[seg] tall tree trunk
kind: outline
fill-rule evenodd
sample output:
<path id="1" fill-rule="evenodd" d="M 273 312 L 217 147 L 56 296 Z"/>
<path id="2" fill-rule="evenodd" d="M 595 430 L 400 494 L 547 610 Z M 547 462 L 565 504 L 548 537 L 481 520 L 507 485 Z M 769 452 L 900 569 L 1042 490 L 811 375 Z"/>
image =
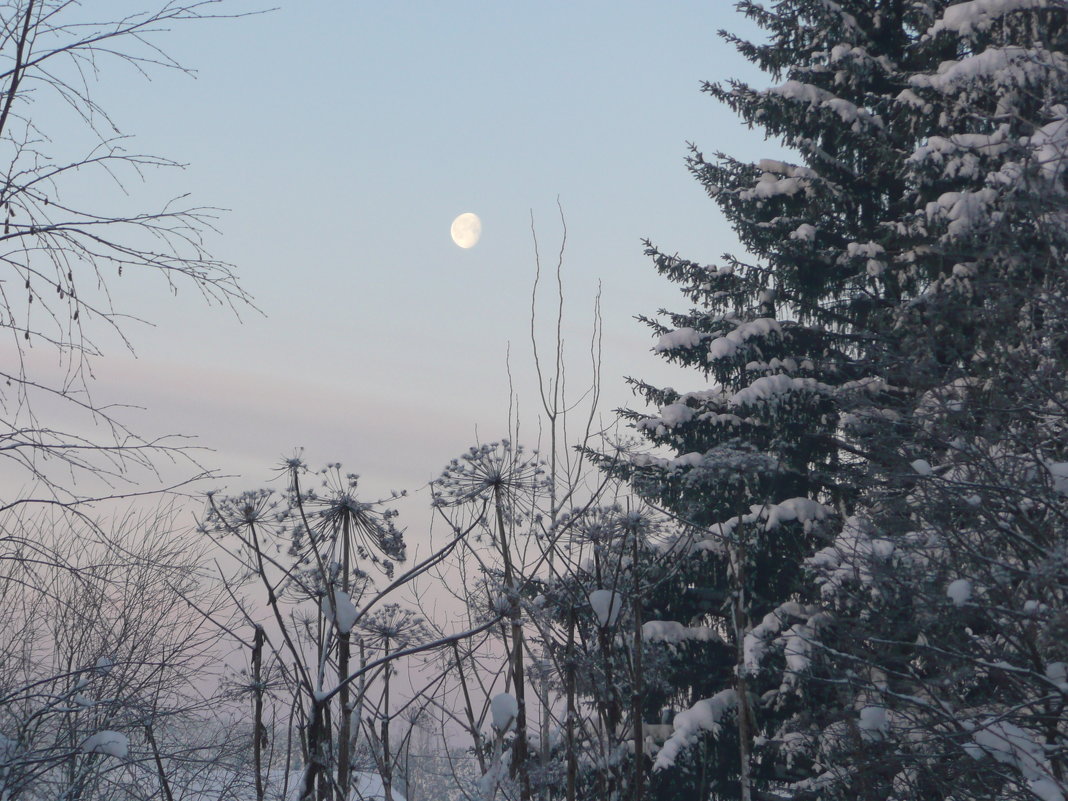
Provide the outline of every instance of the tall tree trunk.
<path id="1" fill-rule="evenodd" d="M 576 697 L 575 633 L 576 622 L 574 606 L 569 611 L 567 647 L 565 670 L 566 716 L 566 801 L 575 801 L 577 770 L 577 760 L 575 736 L 575 728 L 577 720 Z"/>
<path id="2" fill-rule="evenodd" d="M 516 738 L 513 747 L 512 772 L 519 777 L 521 801 L 531 801 L 531 789 L 529 777 L 526 707 L 523 644 L 524 636 L 522 626 L 517 584 L 508 543 L 508 533 L 504 524 L 503 501 L 498 492 L 495 496 L 495 502 L 498 533 L 505 573 L 505 583 L 510 596 L 510 604 L 512 659 L 512 668 L 515 696 L 517 704 L 516 727 Z"/>
<path id="3" fill-rule="evenodd" d="M 338 765 L 337 769 L 338 801 L 348 801 L 351 772 L 350 764 L 351 716 L 352 715 L 349 682 L 343 682 L 338 695 L 340 715 L 338 729 L 337 752 Z M 346 515 L 342 522 L 342 590 L 351 598 L 352 585 L 349 579 L 351 566 L 350 529 L 350 518 Z M 351 631 L 342 632 L 338 629 L 338 677 L 340 682 L 349 675 Z M 337 598 L 334 602 L 336 616 Z"/>
<path id="4" fill-rule="evenodd" d="M 265 793 L 263 774 L 262 756 L 266 745 L 265 738 L 266 731 L 263 721 L 263 706 L 264 688 L 262 670 L 262 654 L 265 641 L 265 632 L 262 626 L 256 625 L 252 654 L 253 681 L 254 725 L 254 762 L 256 797 L 257 801 L 264 801 Z"/>
<path id="5" fill-rule="evenodd" d="M 325 731 L 325 714 L 324 705 L 312 693 L 307 730 L 307 758 L 303 785 L 300 797 L 301 801 L 329 801 L 332 795 L 329 791 L 330 783 L 325 773 L 325 764 L 324 751 L 328 738 Z"/>
<path id="6" fill-rule="evenodd" d="M 644 788 L 644 747 L 642 711 L 643 670 L 642 647 L 642 602 L 638 574 L 638 535 L 635 531 L 632 546 L 632 566 L 634 586 L 633 591 L 633 671 L 631 709 L 633 727 L 634 749 L 634 766 L 632 798 L 636 801 L 642 801 Z"/>
<path id="7" fill-rule="evenodd" d="M 735 692 L 737 699 L 737 713 L 739 744 L 739 759 L 740 801 L 751 801 L 752 794 L 750 773 L 752 725 L 744 657 L 744 639 L 748 631 L 745 559 L 746 551 L 742 538 L 744 534 L 743 526 L 739 525 L 736 530 L 738 539 L 735 552 L 735 586 L 732 595 L 732 613 L 736 644 Z"/>
<path id="8" fill-rule="evenodd" d="M 383 715 L 380 728 L 382 749 L 382 777 L 385 801 L 393 801 L 392 788 L 392 774 L 393 760 L 390 751 L 390 715 L 389 711 L 390 701 L 390 666 L 387 662 L 383 675 L 384 679 L 383 700 Z M 384 655 L 388 656 L 390 645 L 388 636 L 384 640 Z"/>
<path id="9" fill-rule="evenodd" d="M 153 733 L 151 724 L 145 726 L 146 738 L 151 748 L 164 801 L 174 801 L 174 799 L 166 771 L 164 767 L 159 749 Z"/>

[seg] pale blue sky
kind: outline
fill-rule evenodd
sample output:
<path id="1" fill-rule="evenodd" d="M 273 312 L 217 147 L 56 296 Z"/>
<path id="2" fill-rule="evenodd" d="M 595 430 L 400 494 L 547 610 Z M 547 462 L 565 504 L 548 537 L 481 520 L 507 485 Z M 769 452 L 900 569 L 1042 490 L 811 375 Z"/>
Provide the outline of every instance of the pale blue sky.
<path id="1" fill-rule="evenodd" d="M 533 265 L 529 213 L 536 215 L 544 260 L 551 263 L 560 239 L 555 199 L 559 195 L 567 217 L 568 337 L 581 363 L 597 281 L 603 282 L 605 413 L 630 399 L 622 375 L 665 376 L 646 332 L 631 317 L 685 304 L 642 254 L 642 236 L 685 256 L 711 261 L 736 245 L 718 210 L 684 168 L 685 141 L 752 159 L 779 153 L 698 89 L 701 81 L 740 77 L 767 83 L 716 36 L 717 28 L 753 32 L 728 2 L 362 2 L 358 0 L 284 0 L 278 10 L 258 17 L 185 26 L 163 39 L 169 52 L 199 72 L 195 80 L 176 74 L 155 75 L 150 84 L 125 75 L 101 87 L 100 98 L 140 149 L 189 163 L 185 171 L 151 176 L 151 193 L 191 194 L 193 201 L 227 208 L 210 243 L 213 254 L 234 263 L 265 317 L 204 309 L 188 291 L 175 299 L 132 282 L 127 301 L 158 327 L 130 329 L 139 357 L 136 363 L 113 352 L 99 370 L 107 395 L 144 405 L 142 430 L 191 432 L 218 451 L 208 463 L 258 482 L 281 456 L 304 444 L 311 464 L 338 460 L 365 476 L 371 487 L 417 488 L 475 440 L 504 435 L 507 409 L 506 348 L 509 341 L 523 407 L 533 408 L 527 328 Z M 449 223 L 464 210 L 482 217 L 483 241 L 467 252 L 450 243 Z"/>

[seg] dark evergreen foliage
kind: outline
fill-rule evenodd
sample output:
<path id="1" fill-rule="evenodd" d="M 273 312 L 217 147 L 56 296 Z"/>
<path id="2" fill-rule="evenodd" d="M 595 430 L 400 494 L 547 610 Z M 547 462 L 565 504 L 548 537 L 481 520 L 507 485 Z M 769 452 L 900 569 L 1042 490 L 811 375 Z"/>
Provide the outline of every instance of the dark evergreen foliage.
<path id="1" fill-rule="evenodd" d="M 1056 0 L 878 1 L 781 0 L 769 7 L 745 1 L 737 5 L 769 34 L 764 44 L 723 36 L 774 79 L 773 89 L 758 89 L 738 82 L 705 85 L 705 91 L 794 152 L 794 160 L 750 163 L 692 148 L 688 166 L 732 224 L 747 253 L 707 266 L 647 245 L 657 271 L 680 287 L 692 308 L 647 319 L 661 357 L 694 369 L 706 382 L 689 393 L 632 382 L 656 413 L 624 412 L 651 447 L 647 453 L 602 462 L 676 517 L 691 556 L 676 565 L 684 585 L 722 602 L 673 619 L 716 630 L 728 646 L 706 655 L 705 671 L 719 686 L 690 684 L 691 704 L 725 689 L 735 689 L 734 719 L 705 724 L 676 760 L 659 759 L 650 791 L 670 784 L 701 798 L 916 798 L 1063 797 L 1060 749 L 1065 678 L 1056 637 L 1065 577 L 1065 351 L 1066 153 L 1068 118 L 1065 4 Z"/>

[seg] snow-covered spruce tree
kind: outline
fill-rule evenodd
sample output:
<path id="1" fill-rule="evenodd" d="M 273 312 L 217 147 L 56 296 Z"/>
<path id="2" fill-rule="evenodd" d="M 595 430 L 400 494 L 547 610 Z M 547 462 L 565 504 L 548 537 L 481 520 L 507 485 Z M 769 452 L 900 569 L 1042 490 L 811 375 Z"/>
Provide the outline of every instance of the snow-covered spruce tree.
<path id="1" fill-rule="evenodd" d="M 707 385 L 686 393 L 634 383 L 659 413 L 627 415 L 659 451 L 613 464 L 637 489 L 674 513 L 692 540 L 690 558 L 679 563 L 694 602 L 685 625 L 710 627 L 730 645 L 731 664 L 705 664 L 705 674 L 722 676 L 718 692 L 702 691 L 674 721 L 675 732 L 656 756 L 653 770 L 676 770 L 675 788 L 687 781 L 696 797 L 762 798 L 818 794 L 826 785 L 827 761 L 845 739 L 866 747 L 867 697 L 849 678 L 829 644 L 842 640 L 856 644 L 821 606 L 813 557 L 851 515 L 872 481 L 898 472 L 913 429 L 895 422 L 924 389 L 938 384 L 938 365 L 957 344 L 942 333 L 922 338 L 936 353 L 933 364 L 916 363 L 903 330 L 938 276 L 953 267 L 934 255 L 925 195 L 917 192 L 908 160 L 931 135 L 944 110 L 924 107 L 912 78 L 960 54 L 956 42 L 924 37 L 946 3 L 783 0 L 771 9 L 744 1 L 738 7 L 769 33 L 766 45 L 725 37 L 773 78 L 773 88 L 760 91 L 740 83 L 705 85 L 708 92 L 797 154 L 793 162 L 742 163 L 722 153 L 708 161 L 695 148 L 689 166 L 731 222 L 751 259 L 726 256 L 719 266 L 706 266 L 648 247 L 658 271 L 679 285 L 695 308 L 648 321 L 658 336 L 657 353 L 705 374 Z M 950 223 L 962 215 L 951 203 L 944 211 Z M 1010 3 L 974 3 L 996 10 Z M 854 536 L 852 525 L 836 541 Z"/>
<path id="2" fill-rule="evenodd" d="M 966 799 L 1064 799 L 1066 791 L 1064 702 L 1068 689 L 1065 604 L 1068 549 L 1065 493 L 1068 291 L 1063 255 L 1068 245 L 1068 7 L 1044 0 L 978 1 L 954 4 L 918 4 L 914 25 L 912 71 L 897 98 L 916 138 L 900 164 L 902 211 L 885 226 L 904 242 L 889 254 L 877 286 L 888 313 L 881 369 L 900 390 L 882 414 L 856 417 L 847 428 L 855 438 L 888 444 L 871 463 L 870 486 L 836 542 L 811 561 L 838 624 L 823 644 L 834 648 L 840 676 L 853 683 L 857 720 L 822 733 L 822 773 L 804 788 L 823 797 Z M 898 300 L 886 290 L 892 283 L 907 288 Z"/>

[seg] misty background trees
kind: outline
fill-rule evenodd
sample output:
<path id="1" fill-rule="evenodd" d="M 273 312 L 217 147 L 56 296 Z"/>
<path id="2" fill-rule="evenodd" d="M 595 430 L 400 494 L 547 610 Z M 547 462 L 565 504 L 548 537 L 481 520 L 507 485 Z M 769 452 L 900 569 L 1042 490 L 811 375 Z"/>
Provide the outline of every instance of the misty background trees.
<path id="1" fill-rule="evenodd" d="M 614 425 L 600 414 L 600 305 L 578 360 L 563 339 L 565 225 L 554 271 L 544 276 L 536 238 L 530 320 L 537 426 L 509 407 L 505 435 L 460 452 L 429 485 L 433 548 L 411 554 L 391 498 L 364 498 L 359 478 L 336 463 L 319 470 L 287 457 L 274 488 L 197 495 L 194 526 L 173 494 L 205 474 L 179 440 L 136 437 L 115 408 L 94 402 L 91 366 L 107 341 L 125 345 L 124 310 L 113 307 L 107 287 L 141 272 L 230 308 L 249 303 L 230 266 L 211 259 L 201 243 L 213 213 L 170 204 L 145 212 L 103 192 L 168 161 L 129 153 L 92 88 L 116 66 L 180 70 L 155 41 L 165 28 L 219 13 L 218 3 L 169 3 L 104 22 L 76 3 L 19 0 L 0 10 L 0 141 L 5 149 L 2 326 L 10 337 L 3 397 L 5 489 L 0 505 L 0 799 L 150 799 L 665 799 L 1064 799 L 1068 653 L 1065 644 L 1068 323 L 1063 255 L 1068 245 L 1068 6 L 1061 0 L 843 0 L 737 4 L 767 35 L 757 42 L 721 35 L 768 75 L 771 88 L 709 83 L 703 89 L 792 155 L 750 163 L 693 145 L 686 164 L 735 230 L 743 249 L 712 264 L 647 241 L 652 267 L 681 290 L 688 308 L 648 313 L 653 354 L 688 369 L 694 384 L 676 389 L 629 378 L 639 402 Z"/>

